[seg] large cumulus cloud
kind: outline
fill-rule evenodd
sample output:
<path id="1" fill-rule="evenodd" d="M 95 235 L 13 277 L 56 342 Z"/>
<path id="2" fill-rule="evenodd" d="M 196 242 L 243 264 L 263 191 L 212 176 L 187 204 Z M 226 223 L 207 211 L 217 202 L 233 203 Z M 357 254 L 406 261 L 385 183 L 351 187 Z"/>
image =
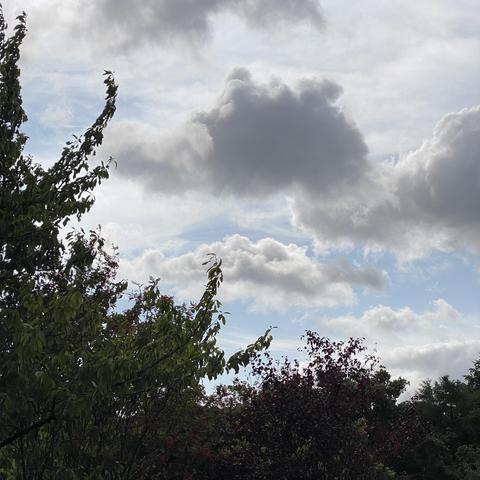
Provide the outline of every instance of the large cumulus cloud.
<path id="1" fill-rule="evenodd" d="M 237 69 L 228 77 L 225 90 L 216 107 L 208 112 L 198 115 L 196 121 L 205 126 L 212 141 L 212 147 L 207 160 L 211 171 L 211 177 L 216 184 L 235 192 L 253 194 L 277 192 L 286 188 L 300 185 L 309 189 L 332 190 L 339 182 L 347 182 L 359 175 L 364 166 L 367 149 L 360 133 L 336 105 L 341 89 L 337 84 L 327 80 L 302 80 L 294 91 L 279 81 L 273 81 L 268 85 L 255 84 L 247 70 Z"/>
<path id="2" fill-rule="evenodd" d="M 294 197 L 291 202 L 295 225 L 313 234 L 320 248 L 333 248 L 339 245 L 362 245 L 369 250 L 386 249 L 394 251 L 399 257 L 407 260 L 425 255 L 434 250 L 446 251 L 467 250 L 478 252 L 480 248 L 480 216 L 478 207 L 480 203 L 480 107 L 473 107 L 446 115 L 436 126 L 430 139 L 426 140 L 418 149 L 405 155 L 397 162 L 370 163 L 358 184 L 343 190 L 337 198 L 320 191 L 305 190 Z"/>
<path id="3" fill-rule="evenodd" d="M 181 298 L 188 299 L 197 297 L 200 293 L 199 288 L 205 280 L 205 268 L 202 263 L 210 252 L 215 252 L 223 261 L 222 268 L 226 281 L 221 290 L 221 297 L 228 300 L 238 300 L 252 302 L 256 307 L 280 310 L 291 307 L 333 307 L 339 305 L 351 305 L 355 300 L 354 287 L 381 290 L 386 286 L 388 279 L 385 272 L 369 267 L 354 267 L 346 263 L 327 264 L 318 262 L 307 255 L 306 248 L 291 244 L 284 244 L 270 238 L 264 238 L 255 242 L 243 236 L 233 235 L 221 241 L 202 245 L 192 251 L 176 257 L 168 257 L 158 250 L 148 250 L 139 257 L 122 261 L 122 273 L 129 278 L 140 280 L 153 276 L 160 277 L 163 283 L 172 285 L 175 291 Z"/>
<path id="4" fill-rule="evenodd" d="M 341 88 L 331 80 L 303 79 L 294 89 L 277 79 L 266 84 L 255 81 L 248 70 L 237 68 L 227 78 L 224 90 L 211 109 L 194 115 L 189 124 L 163 137 L 153 130 L 137 125 L 120 127 L 110 150 L 118 160 L 120 173 L 140 180 L 153 190 L 179 193 L 188 190 L 202 190 L 210 193 L 260 198 L 280 193 L 289 196 L 293 225 L 313 236 L 319 251 L 359 246 L 368 251 L 386 250 L 394 252 L 401 261 L 423 257 L 433 251 L 469 251 L 478 253 L 480 247 L 480 107 L 467 108 L 447 115 L 436 125 L 431 136 L 418 149 L 402 155 L 395 161 L 374 161 L 368 158 L 368 150 L 360 131 L 338 105 Z M 129 129 L 135 135 L 125 135 Z"/>
<path id="5" fill-rule="evenodd" d="M 255 82 L 247 69 L 237 68 L 226 79 L 224 90 L 212 109 L 195 115 L 191 123 L 168 137 L 163 137 L 152 130 L 136 125 L 121 125 L 109 147 L 119 163 L 119 172 L 130 177 L 137 177 L 153 189 L 161 191 L 172 190 L 205 189 L 212 192 L 232 193 L 243 196 L 263 196 L 298 188 L 305 188 L 312 191 L 334 192 L 339 185 L 355 183 L 366 167 L 367 148 L 358 129 L 336 104 L 342 88 L 330 80 L 307 79 L 301 80 L 296 88 L 292 88 L 277 79 L 265 84 Z"/>

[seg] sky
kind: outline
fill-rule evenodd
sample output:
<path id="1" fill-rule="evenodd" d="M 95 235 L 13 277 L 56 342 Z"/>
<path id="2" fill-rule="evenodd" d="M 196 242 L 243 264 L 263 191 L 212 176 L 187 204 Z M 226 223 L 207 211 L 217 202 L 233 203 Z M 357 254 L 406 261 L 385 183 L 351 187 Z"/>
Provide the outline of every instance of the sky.
<path id="1" fill-rule="evenodd" d="M 66 140 L 91 125 L 103 106 L 102 70 L 114 70 L 119 89 L 117 113 L 106 131 L 100 158 L 113 157 L 117 165 L 108 181 L 95 192 L 96 205 L 83 221 L 85 229 L 101 225 L 103 235 L 120 249 L 120 277 L 145 284 L 150 276 L 161 278 L 161 288 L 181 301 L 198 300 L 206 279 L 204 262 L 211 251 L 223 260 L 224 279 L 219 296 L 230 315 L 221 340 L 228 352 L 242 347 L 274 325 L 273 353 L 296 358 L 304 330 L 313 330 L 337 340 L 362 336 L 393 374 L 407 377 L 412 393 L 422 380 L 446 374 L 460 378 L 480 355 L 480 37 L 478 0 L 162 0 L 16 0 L 3 2 L 10 26 L 21 9 L 28 13 L 28 35 L 23 44 L 21 62 L 24 106 L 30 119 L 24 130 L 30 138 L 27 151 L 44 166 L 56 161 Z"/>

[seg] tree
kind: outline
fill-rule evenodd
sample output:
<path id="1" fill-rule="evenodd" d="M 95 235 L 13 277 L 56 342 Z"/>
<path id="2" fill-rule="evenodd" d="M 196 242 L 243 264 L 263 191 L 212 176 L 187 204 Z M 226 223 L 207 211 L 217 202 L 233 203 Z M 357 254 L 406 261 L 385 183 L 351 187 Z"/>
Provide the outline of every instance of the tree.
<path id="1" fill-rule="evenodd" d="M 217 464 L 216 478 L 295 479 L 378 479 L 393 478 L 394 472 L 389 468 L 400 454 L 414 445 L 416 440 L 416 414 L 410 403 L 396 404 L 407 382 L 402 379 L 393 380 L 384 368 L 378 368 L 378 360 L 373 356 L 365 354 L 365 347 L 359 339 L 351 339 L 346 342 L 333 342 L 313 332 L 307 332 L 306 337 L 308 360 L 303 364 L 287 360 L 276 364 L 269 355 L 257 357 L 252 365 L 252 372 L 258 383 L 253 385 L 238 381 L 234 386 L 219 388 L 216 399 L 219 410 L 223 415 L 220 427 L 219 444 L 213 447 L 221 452 Z"/>
<path id="2" fill-rule="evenodd" d="M 104 130 L 115 112 L 117 87 L 111 72 L 105 71 L 106 98 L 105 107 L 93 125 L 82 135 L 67 143 L 58 161 L 49 168 L 44 168 L 23 152 L 27 138 L 20 129 L 27 119 L 22 104 L 18 64 L 21 44 L 26 32 L 26 14 L 19 15 L 12 37 L 6 35 L 7 26 L 0 8 L 0 287 L 0 477 L 7 479 L 112 479 L 153 478 L 154 472 L 148 472 L 152 457 L 159 454 L 148 445 L 150 436 L 167 436 L 179 428 L 184 410 L 197 395 L 204 377 L 215 378 L 227 369 L 238 369 L 254 352 L 267 346 L 271 339 L 268 330 L 257 342 L 228 359 L 216 343 L 216 337 L 225 320 L 216 297 L 222 279 L 221 262 L 212 256 L 208 265 L 208 280 L 204 294 L 196 306 L 177 305 L 172 298 L 161 294 L 156 281 L 131 293 L 131 307 L 121 313 L 115 307 L 119 299 L 127 293 L 127 283 L 116 279 L 118 257 L 107 252 L 104 241 L 97 232 L 70 231 L 63 241 L 59 234 L 73 215 L 80 219 L 94 203 L 93 190 L 108 177 L 110 162 L 91 165 L 90 159 L 102 142 Z"/>
<path id="3" fill-rule="evenodd" d="M 406 456 L 402 462 L 407 472 L 414 478 L 448 480 L 458 480 L 468 478 L 480 478 L 479 463 L 480 439 L 480 389 L 478 383 L 480 362 L 476 361 L 469 374 L 465 376 L 466 381 L 455 380 L 443 375 L 436 382 L 428 381 L 423 382 L 415 399 L 421 423 L 425 426 L 425 435 L 417 450 Z"/>

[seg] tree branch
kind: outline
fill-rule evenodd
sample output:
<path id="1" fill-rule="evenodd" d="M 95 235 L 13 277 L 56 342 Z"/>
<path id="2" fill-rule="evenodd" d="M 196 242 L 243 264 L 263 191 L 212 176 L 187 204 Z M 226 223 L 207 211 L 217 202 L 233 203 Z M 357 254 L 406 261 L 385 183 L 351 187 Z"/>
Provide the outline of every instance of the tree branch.
<path id="1" fill-rule="evenodd" d="M 56 420 L 55 414 L 54 416 L 53 414 L 49 416 L 36 422 L 22 430 L 9 437 L 1 442 L 0 443 L 0 449 L 6 446 L 11 444 L 23 436 L 31 432 L 32 431 L 40 428 L 51 421 Z"/>

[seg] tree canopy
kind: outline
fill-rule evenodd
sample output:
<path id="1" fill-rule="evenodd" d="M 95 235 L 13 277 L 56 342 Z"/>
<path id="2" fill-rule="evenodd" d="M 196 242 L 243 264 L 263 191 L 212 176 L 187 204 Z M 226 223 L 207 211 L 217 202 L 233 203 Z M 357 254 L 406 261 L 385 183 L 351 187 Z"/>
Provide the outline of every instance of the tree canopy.
<path id="1" fill-rule="evenodd" d="M 4 17 L 0 15 L 0 336 L 0 477 L 5 478 L 43 479 L 56 478 L 137 478 L 149 471 L 146 467 L 149 434 L 166 435 L 175 428 L 179 413 L 198 390 L 203 377 L 214 378 L 226 371 L 247 363 L 252 353 L 267 346 L 271 339 L 268 331 L 252 345 L 228 359 L 215 340 L 225 319 L 216 296 L 222 279 L 221 262 L 212 257 L 208 264 L 206 289 L 198 304 L 189 307 L 176 304 L 172 298 L 161 293 L 156 280 L 130 294 L 131 306 L 122 312 L 115 308 L 122 295 L 128 294 L 127 283 L 116 279 L 118 258 L 108 252 L 99 233 L 70 230 L 63 241 L 60 233 L 73 215 L 80 219 L 94 203 L 93 190 L 108 177 L 110 163 L 91 164 L 91 158 L 102 143 L 104 130 L 116 111 L 117 86 L 111 72 L 105 71 L 106 96 L 104 109 L 86 133 L 66 143 L 59 160 L 46 169 L 23 152 L 27 139 L 21 128 L 27 117 L 23 110 L 18 65 L 21 44 L 26 34 L 26 15 L 21 14 L 9 38 Z"/>

